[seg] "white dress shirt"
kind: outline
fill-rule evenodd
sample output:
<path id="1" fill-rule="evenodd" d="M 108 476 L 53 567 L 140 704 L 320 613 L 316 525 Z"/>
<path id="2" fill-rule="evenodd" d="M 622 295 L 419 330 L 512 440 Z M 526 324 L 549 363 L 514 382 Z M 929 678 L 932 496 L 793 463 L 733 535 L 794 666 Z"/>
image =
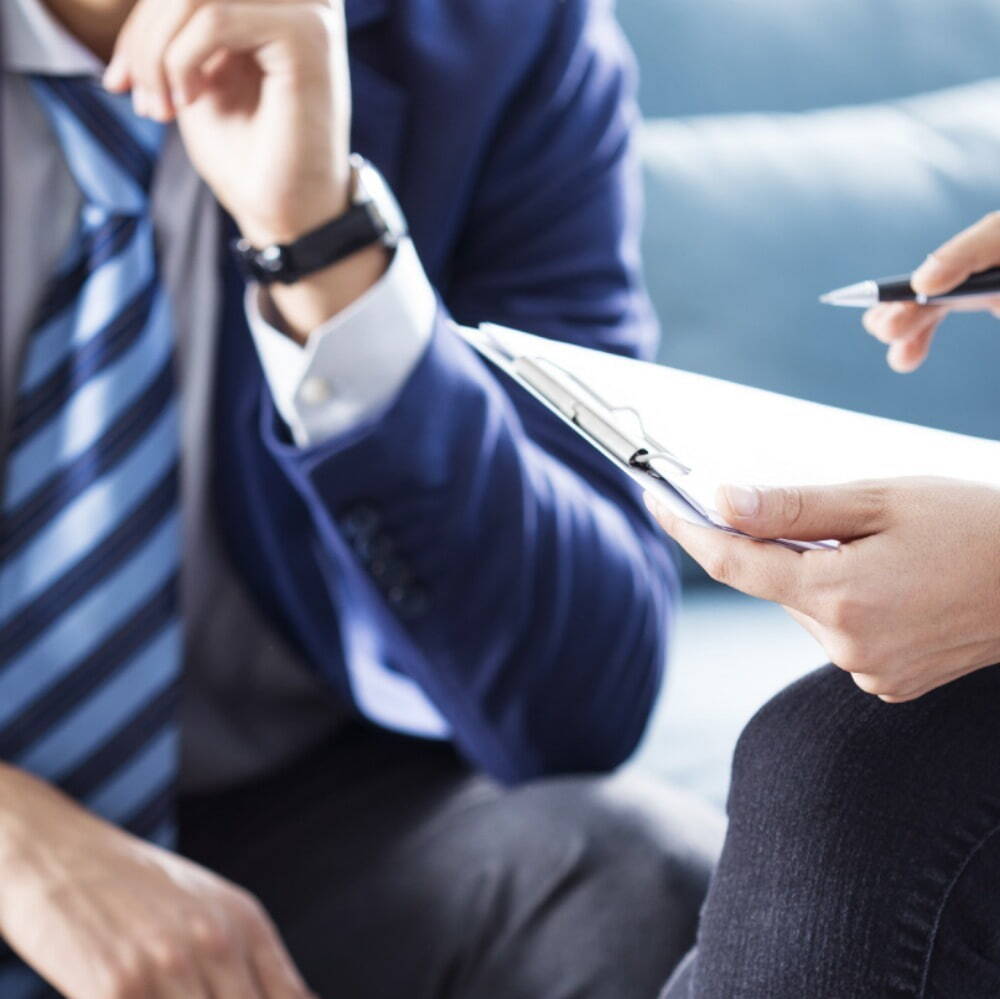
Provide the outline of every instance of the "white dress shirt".
<path id="1" fill-rule="evenodd" d="M 219 213 L 214 200 L 189 163 L 176 127 L 169 127 L 153 187 L 152 204 L 163 278 L 172 302 L 177 339 L 182 420 L 182 495 L 184 530 L 182 601 L 186 638 L 182 717 L 182 786 L 193 791 L 223 786 L 264 773 L 324 738 L 341 720 L 344 710 L 260 615 L 224 557 L 213 525 L 209 489 L 212 393 L 218 299 Z M 57 23 L 39 0 L 1 0 L 3 77 L 0 81 L 0 139 L 2 301 L 0 305 L 0 443 L 9 428 L 21 354 L 33 314 L 60 257 L 75 232 L 81 198 L 58 143 L 24 77 L 27 73 L 100 75 L 104 66 Z M 436 308 L 434 294 L 409 239 L 399 246 L 386 276 L 363 297 L 312 334 L 305 349 L 265 322 L 258 305 L 259 289 L 248 289 L 246 305 L 250 327 L 276 406 L 300 447 L 346 432 L 388 404 L 400 390 L 429 343 Z"/>

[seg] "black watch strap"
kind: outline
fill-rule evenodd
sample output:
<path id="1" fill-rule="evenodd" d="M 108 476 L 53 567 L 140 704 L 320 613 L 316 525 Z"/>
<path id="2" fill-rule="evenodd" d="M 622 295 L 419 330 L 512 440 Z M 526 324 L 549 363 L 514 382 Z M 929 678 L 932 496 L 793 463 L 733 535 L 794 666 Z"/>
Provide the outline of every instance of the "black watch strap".
<path id="1" fill-rule="evenodd" d="M 234 239 L 231 245 L 239 266 L 248 279 L 264 284 L 277 282 L 291 284 L 310 274 L 330 266 L 385 238 L 388 231 L 387 224 L 372 201 L 367 201 L 353 205 L 342 215 L 305 234 L 291 244 L 275 244 L 258 250 L 245 239 Z"/>

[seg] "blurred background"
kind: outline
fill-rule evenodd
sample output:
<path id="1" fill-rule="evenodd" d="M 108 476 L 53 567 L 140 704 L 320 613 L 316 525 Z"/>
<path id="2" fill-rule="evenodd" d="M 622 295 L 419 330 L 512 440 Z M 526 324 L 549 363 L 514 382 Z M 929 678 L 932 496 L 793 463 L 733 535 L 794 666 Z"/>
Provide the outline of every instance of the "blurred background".
<path id="1" fill-rule="evenodd" d="M 645 246 L 647 280 L 664 330 L 659 359 L 667 364 L 838 406 L 996 439 L 999 414 L 1000 324 L 988 317 L 951 317 L 923 370 L 908 376 L 895 375 L 884 365 L 884 349 L 861 330 L 857 311 L 819 307 L 819 293 L 857 280 L 910 271 L 938 244 L 1000 204 L 1000 3 L 988 0 L 618 0 L 619 18 L 640 66 L 647 210 Z M 668 686 L 636 763 L 722 801 L 732 749 L 741 727 L 762 702 L 786 683 L 824 661 L 822 650 L 777 608 L 747 599 L 713 585 L 688 565 L 686 593 Z"/>

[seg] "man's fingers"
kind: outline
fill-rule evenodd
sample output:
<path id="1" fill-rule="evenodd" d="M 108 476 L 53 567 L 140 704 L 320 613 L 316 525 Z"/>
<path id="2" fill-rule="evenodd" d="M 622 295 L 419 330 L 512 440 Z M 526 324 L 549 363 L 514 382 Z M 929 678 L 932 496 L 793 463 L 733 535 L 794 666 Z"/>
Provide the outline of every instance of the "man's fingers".
<path id="1" fill-rule="evenodd" d="M 177 965 L 162 968 L 155 986 L 155 999 L 215 999 L 214 993 L 205 979 L 199 973 L 192 963 L 185 962 L 184 966 Z"/>
<path id="2" fill-rule="evenodd" d="M 264 25 L 269 29 L 280 28 L 291 2 L 277 3 L 273 0 L 142 0 L 134 9 L 117 40 L 114 55 L 104 76 L 104 84 L 111 92 L 122 92 L 131 88 L 135 107 L 138 113 L 163 121 L 170 120 L 184 103 L 194 98 L 200 91 L 201 79 L 195 75 L 184 77 L 178 82 L 172 80 L 168 64 L 168 55 L 175 41 L 205 8 L 211 11 L 201 23 L 202 28 L 207 22 L 242 21 L 247 28 Z M 254 37 L 248 32 L 227 32 L 216 37 L 217 48 L 245 49 L 269 40 L 267 33 Z M 247 7 L 256 5 L 264 9 L 264 18 L 252 18 L 252 26 L 244 20 Z M 213 54 L 201 57 L 201 63 L 207 63 Z"/>
<path id="3" fill-rule="evenodd" d="M 801 606 L 803 594 L 809 590 L 805 580 L 806 564 L 799 554 L 781 546 L 769 545 L 712 528 L 691 524 L 659 505 L 653 497 L 647 496 L 646 503 L 661 525 L 713 579 L 753 596 L 787 605 Z"/>
<path id="4" fill-rule="evenodd" d="M 243 930 L 248 946 L 249 971 L 256 984 L 259 994 L 268 999 L 312 999 L 312 995 L 287 951 L 278 931 L 264 908 L 253 898 L 246 900 L 242 913 Z"/>
<path id="5" fill-rule="evenodd" d="M 218 963 L 207 966 L 204 973 L 210 984 L 212 999 L 272 999 L 271 995 L 261 989 L 255 979 L 247 959 L 241 957 L 225 964 Z"/>
<path id="6" fill-rule="evenodd" d="M 110 92 L 121 93 L 130 89 L 133 82 L 131 59 L 129 57 L 131 47 L 130 42 L 136 24 L 143 13 L 143 4 L 140 3 L 133 8 L 117 36 L 113 52 L 103 77 L 103 84 Z"/>
<path id="7" fill-rule="evenodd" d="M 253 973 L 263 995 L 269 999 L 315 999 L 302 978 L 287 952 L 276 931 L 271 930 L 260 937 L 253 951 L 252 960 Z"/>
<path id="8" fill-rule="evenodd" d="M 747 533 L 759 538 L 785 538 L 803 541 L 812 541 L 830 539 L 847 540 L 868 536 L 881 530 L 887 517 L 885 487 L 877 482 L 860 482 L 834 486 L 762 488 L 730 485 L 720 488 L 718 498 L 719 510 L 728 523 Z"/>
<path id="9" fill-rule="evenodd" d="M 198 920 L 189 928 L 194 938 L 199 958 L 199 971 L 208 985 L 208 994 L 214 999 L 269 999 L 266 993 L 261 991 L 251 971 L 248 942 L 237 920 L 230 916 L 216 915 L 215 917 Z"/>
<path id="10" fill-rule="evenodd" d="M 343 29 L 343 19 L 328 3 L 306 2 L 278 4 L 249 0 L 234 2 L 210 1 L 195 12 L 176 35 L 165 56 L 168 79 L 175 102 L 183 105 L 197 98 L 204 86 L 206 67 L 219 52 L 240 53 L 254 52 L 263 65 L 266 60 L 272 69 L 289 70 L 305 56 L 324 61 L 328 58 L 326 42 Z"/>
<path id="11" fill-rule="evenodd" d="M 1000 264 L 1000 212 L 993 212 L 954 237 L 929 256 L 913 275 L 912 284 L 915 291 L 928 296 L 940 295 L 948 292 L 974 274 Z"/>
<path id="12" fill-rule="evenodd" d="M 133 101 L 138 112 L 160 121 L 170 120 L 175 114 L 165 63 L 166 52 L 174 39 L 204 0 L 159 0 L 154 5 L 147 0 L 137 8 L 139 15 L 126 41 L 133 85 Z"/>

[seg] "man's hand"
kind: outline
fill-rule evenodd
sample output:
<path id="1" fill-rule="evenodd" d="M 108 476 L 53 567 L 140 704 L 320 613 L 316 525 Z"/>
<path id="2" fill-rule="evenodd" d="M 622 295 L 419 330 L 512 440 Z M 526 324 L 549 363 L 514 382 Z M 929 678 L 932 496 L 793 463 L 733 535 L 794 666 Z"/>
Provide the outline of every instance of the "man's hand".
<path id="1" fill-rule="evenodd" d="M 782 604 L 817 639 L 835 664 L 852 674 L 860 688 L 889 702 L 909 701 L 962 676 L 1000 661 L 1000 489 L 942 479 L 902 479 L 819 488 L 753 489 L 729 486 L 720 491 L 719 506 L 728 523 L 758 538 L 841 539 L 841 549 L 797 552 L 688 523 L 648 502 L 661 524 L 712 577 L 746 593 Z"/>
<path id="2" fill-rule="evenodd" d="M 115 93 L 131 89 L 137 112 L 161 121 L 177 119 L 190 160 L 249 241 L 257 247 L 289 242 L 346 211 L 351 199 L 350 150 L 351 96 L 343 0 L 139 0 L 121 33 L 104 84 Z M 370 288 L 386 270 L 389 255 L 384 247 L 376 246 L 290 287 L 274 288 L 274 300 L 291 334 L 301 339 Z"/>
<path id="3" fill-rule="evenodd" d="M 896 372 L 907 373 L 916 370 L 927 357 L 936 331 L 950 311 L 989 311 L 1000 318 L 1000 297 L 991 296 L 960 300 L 945 304 L 922 306 L 912 303 L 887 303 L 876 306 L 866 313 L 863 321 L 867 331 L 889 347 L 887 362 Z M 935 296 L 947 293 L 974 274 L 1000 265 L 1000 212 L 995 212 L 955 237 L 931 254 L 913 275 L 912 282 L 915 292 L 929 296 Z"/>
<path id="4" fill-rule="evenodd" d="M 309 999 L 310 995 L 266 914 L 248 893 L 182 858 L 145 843 L 90 815 L 53 788 L 19 771 L 0 766 L 0 936 L 45 979 L 69 999 Z"/>

